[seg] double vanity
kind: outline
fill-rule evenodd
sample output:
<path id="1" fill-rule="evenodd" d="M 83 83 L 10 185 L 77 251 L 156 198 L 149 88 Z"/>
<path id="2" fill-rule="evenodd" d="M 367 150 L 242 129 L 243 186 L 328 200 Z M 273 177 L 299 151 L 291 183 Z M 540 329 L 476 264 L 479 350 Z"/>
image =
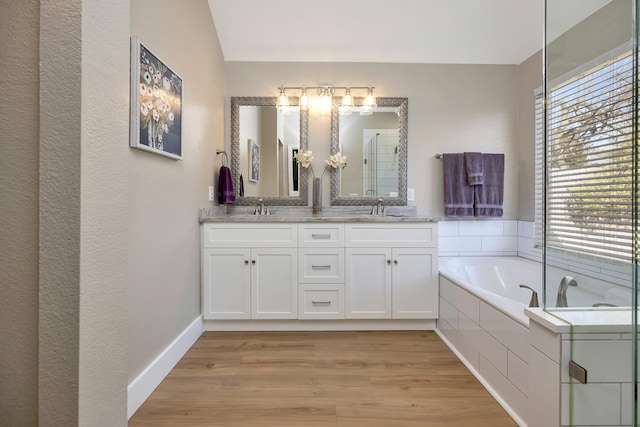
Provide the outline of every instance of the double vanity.
<path id="1" fill-rule="evenodd" d="M 368 114 L 341 115 L 335 99 L 331 114 L 331 156 L 340 152 L 349 158 L 348 167 L 339 170 L 331 169 L 331 200 L 322 215 L 311 215 L 308 192 L 310 172 L 301 168 L 294 159 L 296 152 L 313 149 L 308 142 L 309 112 L 296 107 L 277 109 L 275 97 L 231 97 L 228 107 L 231 156 L 230 167 L 236 195 L 233 206 L 201 210 L 199 217 L 202 235 L 202 296 L 205 327 L 209 330 L 434 329 L 438 311 L 437 222 L 432 219 L 416 217 L 414 208 L 407 207 L 408 98 L 377 98 L 377 106 Z M 387 215 L 369 215 L 382 212 L 381 205 L 387 206 Z M 296 105 L 298 100 L 290 97 L 289 104 Z M 252 216 L 251 212 L 270 214 Z M 241 197 L 238 188 L 245 189 Z"/>
<path id="2" fill-rule="evenodd" d="M 243 215 L 201 216 L 202 246 L 202 294 L 204 323 L 208 330 L 238 330 L 389 329 L 433 329 L 438 315 L 437 221 L 413 216 L 370 216 L 365 214 L 350 216 L 275 215 L 265 216 Z"/>

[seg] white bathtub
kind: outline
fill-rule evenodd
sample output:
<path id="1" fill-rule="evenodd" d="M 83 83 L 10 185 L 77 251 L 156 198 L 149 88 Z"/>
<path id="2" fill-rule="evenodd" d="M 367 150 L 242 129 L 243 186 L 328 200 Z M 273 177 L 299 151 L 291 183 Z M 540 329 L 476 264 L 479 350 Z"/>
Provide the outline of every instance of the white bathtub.
<path id="1" fill-rule="evenodd" d="M 524 309 L 528 306 L 531 298 L 531 290 L 518 287 L 521 283 L 531 287 L 537 291 L 540 304 L 542 304 L 542 268 L 540 263 L 517 257 L 456 257 L 456 258 L 440 258 L 440 274 L 521 324 L 528 327 L 528 319 L 524 313 Z"/>

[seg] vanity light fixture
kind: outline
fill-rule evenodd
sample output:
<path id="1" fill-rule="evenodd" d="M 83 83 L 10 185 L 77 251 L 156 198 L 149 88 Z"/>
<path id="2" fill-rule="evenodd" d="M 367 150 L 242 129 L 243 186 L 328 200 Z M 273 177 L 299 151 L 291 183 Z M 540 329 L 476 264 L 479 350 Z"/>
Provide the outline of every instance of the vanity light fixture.
<path id="1" fill-rule="evenodd" d="M 359 107 L 360 115 L 371 115 L 376 104 L 376 100 L 373 92 L 374 86 L 340 86 L 323 85 L 319 86 L 310 86 L 292 87 L 279 86 L 279 94 L 276 107 L 282 112 L 288 113 L 289 103 L 286 91 L 300 91 L 299 101 L 298 105 L 302 111 L 307 111 L 312 104 L 308 94 L 308 89 L 315 89 L 319 99 L 319 105 L 322 110 L 326 112 L 330 110 L 332 103 L 332 99 L 338 89 L 344 90 L 344 94 L 339 105 L 339 110 L 340 114 L 351 114 L 355 107 Z M 366 91 L 366 95 L 363 99 L 360 105 L 357 106 L 352 95 L 352 90 L 357 90 Z"/>

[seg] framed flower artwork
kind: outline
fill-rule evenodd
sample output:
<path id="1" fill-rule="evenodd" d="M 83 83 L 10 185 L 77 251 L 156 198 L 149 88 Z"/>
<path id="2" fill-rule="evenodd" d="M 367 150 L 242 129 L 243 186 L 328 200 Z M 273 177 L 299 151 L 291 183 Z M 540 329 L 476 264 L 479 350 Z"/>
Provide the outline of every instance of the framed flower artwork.
<path id="1" fill-rule="evenodd" d="M 252 182 L 259 182 L 260 176 L 260 148 L 259 144 L 249 138 L 249 152 L 250 156 L 249 167 L 249 180 Z"/>
<path id="2" fill-rule="evenodd" d="M 182 116 L 183 80 L 134 36 L 131 40 L 131 87 L 130 146 L 136 148 L 152 152 L 176 159 L 182 159 Z"/>

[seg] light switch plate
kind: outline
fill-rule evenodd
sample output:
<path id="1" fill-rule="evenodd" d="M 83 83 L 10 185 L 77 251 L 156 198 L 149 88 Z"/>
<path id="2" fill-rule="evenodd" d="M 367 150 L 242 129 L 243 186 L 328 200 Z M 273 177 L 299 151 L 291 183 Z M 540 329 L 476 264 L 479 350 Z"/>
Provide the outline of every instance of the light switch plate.
<path id="1" fill-rule="evenodd" d="M 410 201 L 414 201 L 415 199 L 415 189 L 413 188 L 408 188 L 407 191 L 407 200 Z"/>
<path id="2" fill-rule="evenodd" d="M 208 189 L 208 200 L 210 201 L 214 201 L 214 188 L 213 186 L 209 186 Z"/>

